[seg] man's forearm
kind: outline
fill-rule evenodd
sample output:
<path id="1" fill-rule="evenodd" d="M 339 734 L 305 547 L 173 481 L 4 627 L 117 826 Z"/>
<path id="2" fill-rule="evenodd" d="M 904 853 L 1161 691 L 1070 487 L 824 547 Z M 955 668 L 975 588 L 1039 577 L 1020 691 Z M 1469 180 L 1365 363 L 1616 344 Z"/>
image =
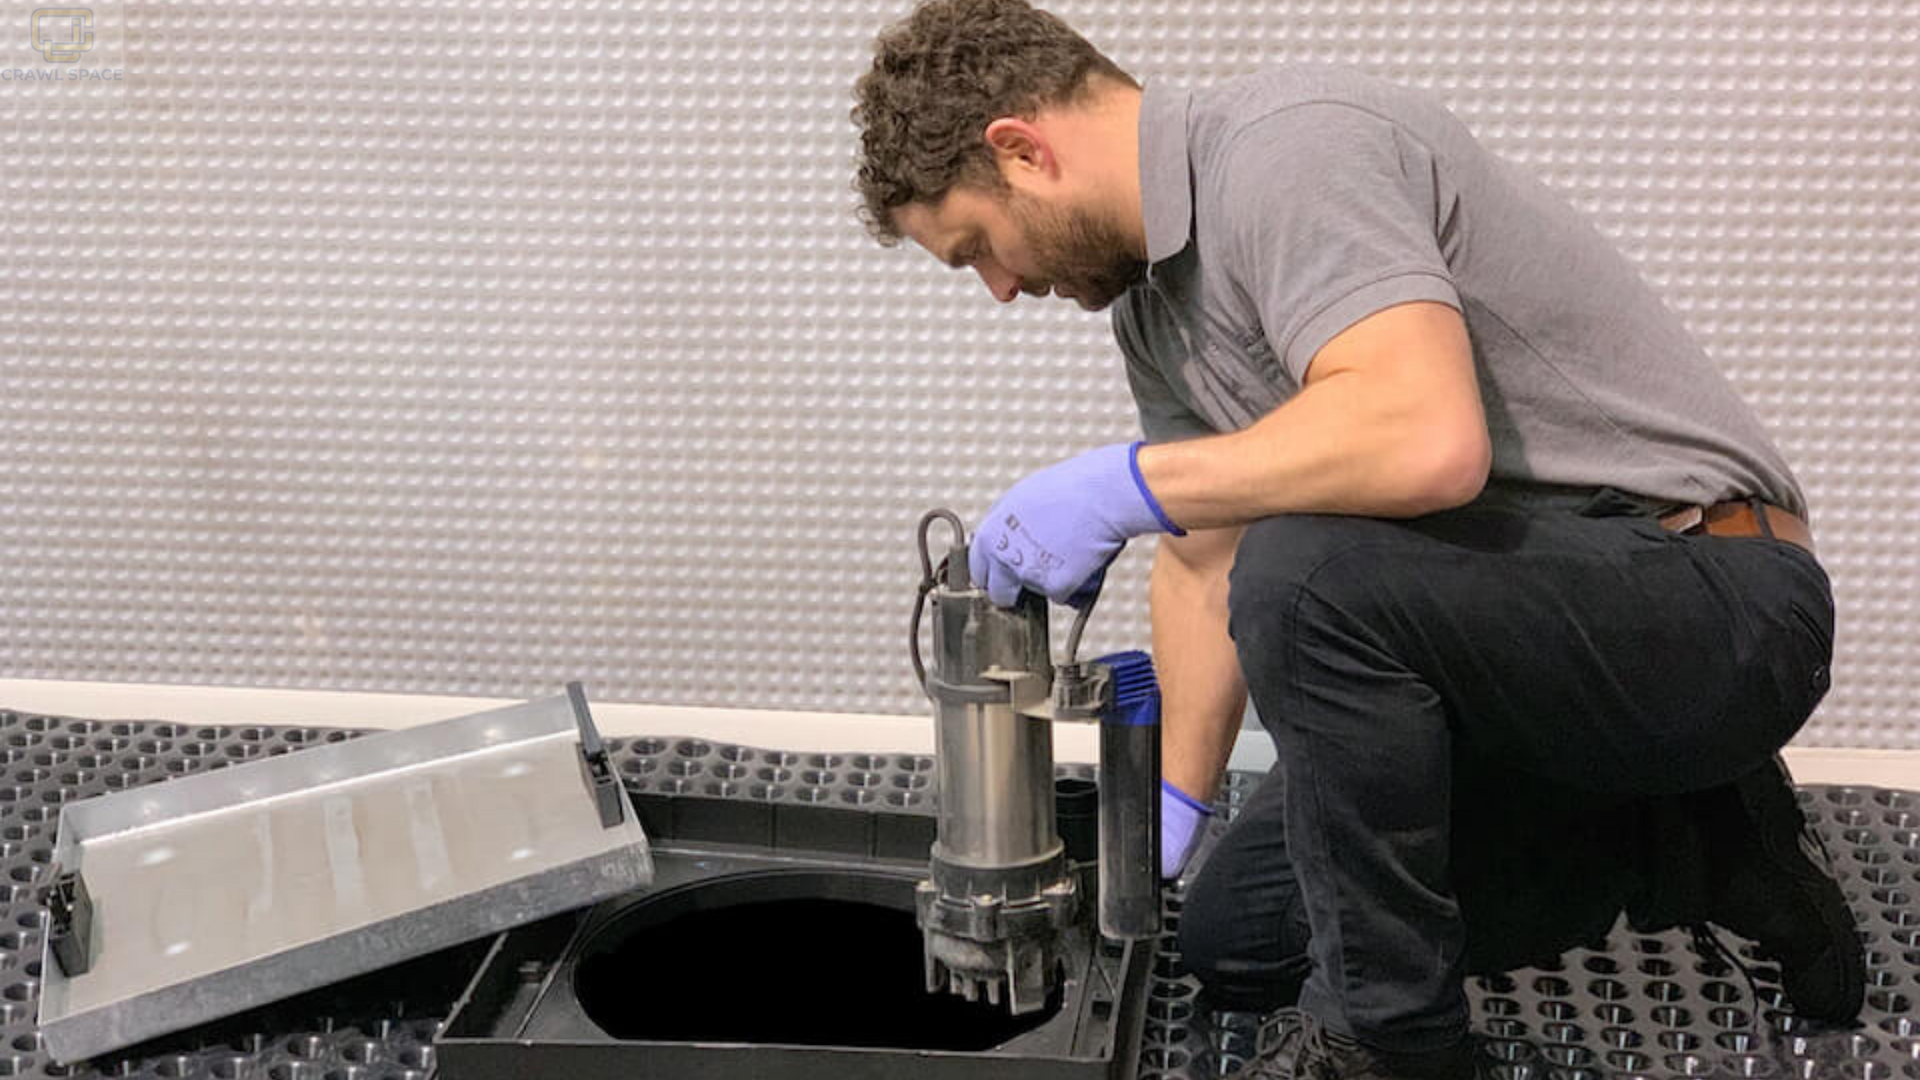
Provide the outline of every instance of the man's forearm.
<path id="1" fill-rule="evenodd" d="M 1228 632 L 1228 573 L 1239 530 L 1223 530 L 1212 534 L 1195 534 L 1180 540 L 1164 538 L 1151 572 L 1150 591 L 1153 652 L 1163 699 L 1163 778 L 1199 800 L 1213 799 L 1244 714 L 1246 690 L 1237 656 Z"/>

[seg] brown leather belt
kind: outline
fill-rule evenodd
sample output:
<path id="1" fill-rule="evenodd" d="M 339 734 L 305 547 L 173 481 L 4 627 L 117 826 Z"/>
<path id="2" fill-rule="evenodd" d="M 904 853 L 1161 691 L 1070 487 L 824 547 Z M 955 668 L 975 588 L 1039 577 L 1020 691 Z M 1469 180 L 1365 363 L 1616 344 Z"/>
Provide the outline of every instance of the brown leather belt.
<path id="1" fill-rule="evenodd" d="M 1816 552 L 1810 528 L 1802 519 L 1777 506 L 1756 499 L 1725 502 L 1708 506 L 1688 506 L 1664 515 L 1659 519 L 1664 529 L 1683 534 L 1703 533 L 1712 536 L 1735 537 L 1764 537 L 1790 543 L 1812 554 Z"/>

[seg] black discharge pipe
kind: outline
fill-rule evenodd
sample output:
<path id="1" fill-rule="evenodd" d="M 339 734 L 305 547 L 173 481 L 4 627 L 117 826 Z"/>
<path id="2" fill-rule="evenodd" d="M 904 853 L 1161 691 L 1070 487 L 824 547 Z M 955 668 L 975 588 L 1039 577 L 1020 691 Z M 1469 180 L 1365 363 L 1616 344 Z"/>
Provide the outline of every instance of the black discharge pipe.
<path id="1" fill-rule="evenodd" d="M 1090 721 L 1099 724 L 1098 809 L 1098 918 L 1101 935 L 1113 940 L 1142 940 L 1161 932 L 1159 870 L 1160 696 L 1149 656 L 1134 650 L 1085 662 L 1071 661 L 1055 667 L 1052 694 L 1053 719 Z"/>
<path id="2" fill-rule="evenodd" d="M 1100 658 L 1111 671 L 1113 702 L 1100 718 L 1099 809 L 1099 918 L 1101 934 L 1113 940 L 1139 940 L 1154 937 L 1162 930 L 1159 870 L 1160 694 L 1148 654 L 1133 651 Z"/>

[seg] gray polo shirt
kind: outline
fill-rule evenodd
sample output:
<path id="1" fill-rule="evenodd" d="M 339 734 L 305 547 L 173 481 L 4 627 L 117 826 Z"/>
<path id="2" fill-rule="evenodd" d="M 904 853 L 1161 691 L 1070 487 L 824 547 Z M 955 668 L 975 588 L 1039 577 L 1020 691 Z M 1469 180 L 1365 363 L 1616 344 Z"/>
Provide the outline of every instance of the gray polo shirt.
<path id="1" fill-rule="evenodd" d="M 1353 72 L 1301 67 L 1252 75 L 1199 91 L 1147 86 L 1140 119 L 1142 196 L 1150 272 L 1112 310 L 1146 438 L 1162 441 L 1245 428 L 1296 393 L 1321 346 L 1357 321 L 1398 303 L 1436 300 L 1462 312 L 1471 341 L 1492 444 L 1491 485 L 1519 491 L 1609 486 L 1659 502 L 1708 504 L 1753 494 L 1804 515 L 1804 499 L 1788 467 L 1757 420 L 1672 313 L 1614 248 L 1555 194 L 1484 149 L 1446 109 L 1422 95 Z"/>

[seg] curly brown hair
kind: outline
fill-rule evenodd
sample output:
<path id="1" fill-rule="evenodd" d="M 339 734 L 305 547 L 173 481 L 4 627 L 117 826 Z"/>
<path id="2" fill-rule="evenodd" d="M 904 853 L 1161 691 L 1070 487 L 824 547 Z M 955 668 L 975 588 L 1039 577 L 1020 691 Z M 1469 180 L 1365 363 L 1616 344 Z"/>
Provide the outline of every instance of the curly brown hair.
<path id="1" fill-rule="evenodd" d="M 1101 77 L 1137 86 L 1132 78 L 1059 18 L 1019 0 L 929 0 L 876 38 L 873 66 L 856 81 L 851 119 L 860 130 L 861 148 L 856 185 L 862 199 L 859 215 L 873 237 L 890 246 L 901 239 L 892 212 L 911 202 L 935 203 L 961 182 L 998 190 L 1005 185 L 982 134 L 990 122 L 1005 115 L 1033 119 L 1043 108 L 1075 102 Z"/>

